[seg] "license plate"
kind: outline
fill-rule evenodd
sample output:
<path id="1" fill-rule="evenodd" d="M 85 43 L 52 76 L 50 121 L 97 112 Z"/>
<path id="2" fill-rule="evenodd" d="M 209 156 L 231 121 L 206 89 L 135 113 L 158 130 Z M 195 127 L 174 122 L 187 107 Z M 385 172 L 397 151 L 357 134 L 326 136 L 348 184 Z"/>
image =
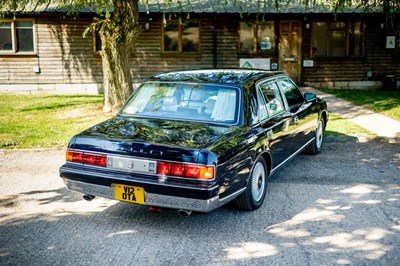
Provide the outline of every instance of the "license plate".
<path id="1" fill-rule="evenodd" d="M 120 184 L 115 184 L 115 199 L 117 200 L 135 203 L 139 204 L 143 204 L 145 203 L 144 194 L 144 188 L 140 187 L 131 186 Z"/>
<path id="2" fill-rule="evenodd" d="M 156 172 L 156 163 L 155 161 L 133 158 L 128 158 L 109 155 L 108 157 L 107 155 L 107 168 L 111 168 L 121 170 L 132 172 L 145 173 L 155 174 Z"/>

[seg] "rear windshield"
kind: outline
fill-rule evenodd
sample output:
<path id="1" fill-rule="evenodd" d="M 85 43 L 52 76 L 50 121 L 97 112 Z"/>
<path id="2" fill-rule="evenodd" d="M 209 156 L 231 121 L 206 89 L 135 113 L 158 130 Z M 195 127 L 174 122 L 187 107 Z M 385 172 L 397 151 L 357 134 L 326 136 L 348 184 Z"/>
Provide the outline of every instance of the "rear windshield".
<path id="1" fill-rule="evenodd" d="M 230 87 L 198 84 L 170 83 L 149 82 L 142 85 L 134 95 L 126 104 L 119 114 L 126 115 L 132 115 L 141 117 L 164 118 L 178 120 L 201 121 L 206 122 L 219 123 L 236 124 L 238 120 L 239 92 L 238 88 Z"/>

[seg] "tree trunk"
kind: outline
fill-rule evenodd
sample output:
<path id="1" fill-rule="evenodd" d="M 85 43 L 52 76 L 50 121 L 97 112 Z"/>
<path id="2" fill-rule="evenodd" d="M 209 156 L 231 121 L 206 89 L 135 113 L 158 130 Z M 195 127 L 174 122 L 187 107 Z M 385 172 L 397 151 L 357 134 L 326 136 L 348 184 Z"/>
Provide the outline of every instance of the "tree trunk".
<path id="1" fill-rule="evenodd" d="M 102 63 L 104 91 L 104 99 L 103 112 L 118 111 L 133 91 L 132 79 L 130 71 L 131 56 L 133 48 L 140 33 L 139 15 L 138 8 L 138 0 L 113 0 L 114 12 L 106 22 L 102 24 L 99 34 L 102 41 Z"/>

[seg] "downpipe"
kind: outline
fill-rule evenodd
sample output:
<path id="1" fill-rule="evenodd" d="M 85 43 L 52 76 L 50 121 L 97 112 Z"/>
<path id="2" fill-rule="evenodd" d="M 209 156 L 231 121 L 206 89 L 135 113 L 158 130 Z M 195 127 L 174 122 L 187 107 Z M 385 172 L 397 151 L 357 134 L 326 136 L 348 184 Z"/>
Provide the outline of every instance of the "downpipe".
<path id="1" fill-rule="evenodd" d="M 83 199 L 85 199 L 85 200 L 90 202 L 91 201 L 95 198 L 95 196 L 89 195 L 85 195 L 87 194 L 83 195 Z"/>
<path id="2" fill-rule="evenodd" d="M 182 217 L 187 217 L 191 215 L 192 213 L 193 212 L 189 210 L 185 210 L 182 209 L 178 210 L 178 214 Z"/>

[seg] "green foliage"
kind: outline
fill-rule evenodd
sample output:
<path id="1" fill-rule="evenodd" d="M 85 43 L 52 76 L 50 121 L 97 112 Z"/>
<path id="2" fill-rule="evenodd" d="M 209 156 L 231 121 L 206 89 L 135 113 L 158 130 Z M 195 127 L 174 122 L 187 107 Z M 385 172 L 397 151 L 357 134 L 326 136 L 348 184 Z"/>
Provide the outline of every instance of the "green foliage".
<path id="1" fill-rule="evenodd" d="M 369 131 L 345 119 L 331 113 L 330 113 L 325 135 L 326 135 L 328 141 L 334 142 L 339 141 L 346 141 L 356 139 L 354 138 L 361 139 L 373 139 L 376 135 Z"/>
<path id="2" fill-rule="evenodd" d="M 347 90 L 323 90 L 336 96 L 365 107 L 374 111 L 388 116 L 399 121 L 400 121 L 400 93 L 395 91 L 369 91 Z"/>
<path id="3" fill-rule="evenodd" d="M 101 110 L 103 96 L 71 96 L 47 95 L 43 96 L 31 95 L 0 95 L 0 148 L 65 148 L 70 138 L 77 133 L 97 123 L 110 117 L 110 114 L 104 115 Z"/>

